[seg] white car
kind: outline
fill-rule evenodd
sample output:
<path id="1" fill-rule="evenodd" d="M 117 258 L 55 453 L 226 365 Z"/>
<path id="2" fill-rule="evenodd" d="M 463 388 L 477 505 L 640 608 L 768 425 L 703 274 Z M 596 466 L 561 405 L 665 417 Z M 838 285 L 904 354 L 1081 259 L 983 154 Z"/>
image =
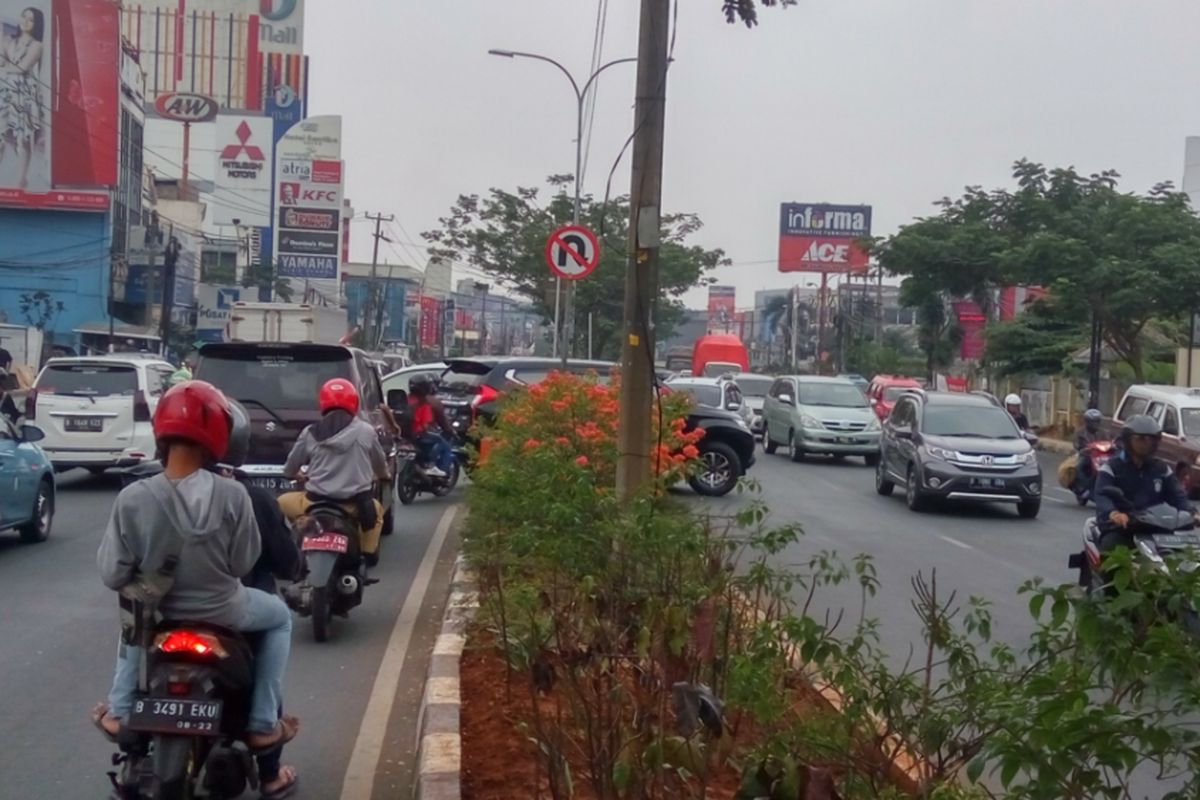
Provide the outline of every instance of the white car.
<path id="1" fill-rule="evenodd" d="M 79 466 L 97 474 L 111 467 L 134 465 L 154 458 L 156 449 L 151 420 L 159 399 L 169 385 L 169 378 L 176 368 L 157 356 L 110 355 L 106 356 L 53 358 L 44 366 L 27 398 L 26 418 L 45 432 L 45 439 L 39 443 L 57 472 Z"/>
<path id="2" fill-rule="evenodd" d="M 753 423 L 754 415 L 750 407 L 745 401 L 738 385 L 730 376 L 718 377 L 685 377 L 673 379 L 665 384 L 668 389 L 685 393 L 691 396 L 695 403 L 735 413 L 744 421 L 748 430 Z"/>
<path id="3" fill-rule="evenodd" d="M 753 416 L 750 423 L 752 432 L 760 437 L 764 428 L 764 422 L 763 411 L 765 399 L 775 381 L 773 376 L 751 373 L 739 373 L 734 376 L 734 380 L 740 390 L 745 404 L 750 410 Z"/>
<path id="4" fill-rule="evenodd" d="M 432 362 L 408 366 L 390 373 L 382 378 L 382 389 L 385 397 L 390 390 L 397 389 L 405 390 L 406 394 L 409 390 L 411 380 L 419 375 L 427 376 L 436 383 L 440 380 L 442 375 L 449 366 L 444 362 Z"/>

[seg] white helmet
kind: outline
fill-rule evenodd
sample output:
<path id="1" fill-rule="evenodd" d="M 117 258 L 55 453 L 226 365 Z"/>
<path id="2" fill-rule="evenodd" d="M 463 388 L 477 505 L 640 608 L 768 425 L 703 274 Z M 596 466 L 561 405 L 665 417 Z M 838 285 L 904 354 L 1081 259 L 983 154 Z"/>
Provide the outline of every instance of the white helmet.
<path id="1" fill-rule="evenodd" d="M 1022 403 L 1020 396 L 1014 393 L 1006 395 L 1004 402 L 1005 406 L 1012 406 L 1014 405 L 1020 407 Z"/>

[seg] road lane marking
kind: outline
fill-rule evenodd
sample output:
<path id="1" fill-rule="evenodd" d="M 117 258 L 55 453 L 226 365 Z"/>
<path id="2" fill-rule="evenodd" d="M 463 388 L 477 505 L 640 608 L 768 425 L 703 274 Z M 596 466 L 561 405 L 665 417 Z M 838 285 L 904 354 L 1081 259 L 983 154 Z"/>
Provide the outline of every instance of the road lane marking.
<path id="1" fill-rule="evenodd" d="M 415 625 L 426 596 L 439 555 L 459 507 L 455 504 L 444 512 L 430 541 L 396 620 L 383 657 L 380 663 L 345 775 L 339 800 L 370 800 L 374 787 L 374 782 L 390 716 L 398 688 L 400 676 Z"/>
<path id="2" fill-rule="evenodd" d="M 938 534 L 939 538 L 951 544 L 966 550 L 971 550 L 976 549 L 971 545 L 967 544 L 949 536 Z"/>

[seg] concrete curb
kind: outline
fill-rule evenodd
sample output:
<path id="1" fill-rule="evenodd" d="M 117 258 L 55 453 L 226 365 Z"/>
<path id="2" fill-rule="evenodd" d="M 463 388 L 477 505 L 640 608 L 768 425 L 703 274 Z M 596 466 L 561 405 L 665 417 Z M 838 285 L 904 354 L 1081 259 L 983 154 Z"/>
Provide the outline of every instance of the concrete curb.
<path id="1" fill-rule="evenodd" d="M 1074 453 L 1075 449 L 1071 443 L 1055 439 L 1041 438 L 1038 443 L 1038 449 L 1044 451 L 1062 455 L 1068 455 Z"/>
<path id="2" fill-rule="evenodd" d="M 460 662 L 465 642 L 466 627 L 478 607 L 478 598 L 473 577 L 460 555 L 455 564 L 446 611 L 430 660 L 418 718 L 417 777 L 414 786 L 414 797 L 418 800 L 461 800 L 461 729 Z"/>

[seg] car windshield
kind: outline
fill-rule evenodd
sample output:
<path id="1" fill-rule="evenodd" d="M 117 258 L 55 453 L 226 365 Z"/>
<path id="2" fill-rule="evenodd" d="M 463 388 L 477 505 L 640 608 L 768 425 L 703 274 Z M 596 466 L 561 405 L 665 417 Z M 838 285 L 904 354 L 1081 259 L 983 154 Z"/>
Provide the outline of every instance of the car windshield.
<path id="1" fill-rule="evenodd" d="M 134 367 L 119 365 L 95 364 L 59 364 L 48 366 L 38 382 L 37 388 L 40 393 L 53 394 L 97 396 L 132 395 L 137 389 L 137 375 Z"/>
<path id="2" fill-rule="evenodd" d="M 922 432 L 928 435 L 958 437 L 1001 439 L 1019 439 L 1019 432 L 1012 418 L 1003 410 L 992 406 L 984 407 L 973 406 L 939 407 L 926 407 L 924 415 Z"/>
<path id="3" fill-rule="evenodd" d="M 722 404 L 722 394 L 719 386 L 711 385 L 681 384 L 668 384 L 669 389 L 687 394 L 697 403 L 719 408 Z"/>
<path id="4" fill-rule="evenodd" d="M 768 394 L 770 389 L 774 382 L 773 378 L 755 378 L 737 377 L 736 382 L 743 395 L 747 397 L 764 397 Z"/>
<path id="5" fill-rule="evenodd" d="M 1185 408 L 1181 410 L 1183 429 L 1186 436 L 1200 436 L 1200 408 Z"/>
<path id="6" fill-rule="evenodd" d="M 318 357 L 308 353 L 300 357 L 285 352 L 248 351 L 244 357 L 206 356 L 202 358 L 196 377 L 208 381 L 239 402 L 265 407 L 269 410 L 296 410 L 317 409 L 317 391 L 325 382 L 334 378 L 354 379 L 349 355 L 338 352 Z"/>
<path id="7" fill-rule="evenodd" d="M 442 369 L 434 369 L 432 370 L 415 370 L 398 374 L 394 374 L 384 379 L 382 386 L 384 392 L 399 389 L 408 392 L 412 381 L 419 376 L 424 376 L 436 383 L 441 380 Z"/>
<path id="8" fill-rule="evenodd" d="M 892 386 L 884 389 L 882 399 L 888 402 L 893 402 L 896 400 L 906 392 L 911 391 L 916 387 L 896 386 Z"/>
<path id="9" fill-rule="evenodd" d="M 855 408 L 867 406 L 866 399 L 860 390 L 852 384 L 826 383 L 809 383 L 801 382 L 799 390 L 799 405 L 805 405 Z"/>

